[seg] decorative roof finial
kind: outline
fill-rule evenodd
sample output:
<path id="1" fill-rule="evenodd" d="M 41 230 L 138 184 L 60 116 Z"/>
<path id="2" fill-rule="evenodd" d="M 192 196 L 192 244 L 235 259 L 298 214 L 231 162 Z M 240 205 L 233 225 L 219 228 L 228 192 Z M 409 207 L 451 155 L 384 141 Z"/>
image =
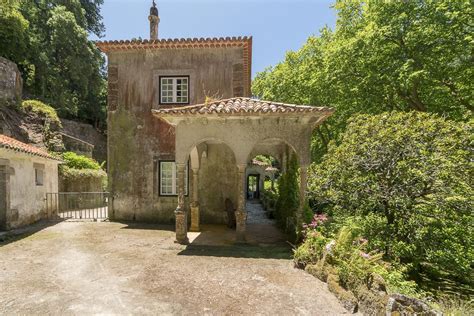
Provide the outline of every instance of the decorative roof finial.
<path id="1" fill-rule="evenodd" d="M 150 15 L 157 16 L 158 16 L 158 10 L 156 6 L 155 0 L 153 0 L 152 3 L 152 7 L 150 9 Z"/>
<path id="2" fill-rule="evenodd" d="M 160 21 L 158 10 L 156 6 L 155 0 L 152 0 L 152 6 L 150 9 L 150 14 L 148 18 L 150 22 L 150 39 L 154 40 L 158 39 L 158 25 Z"/>

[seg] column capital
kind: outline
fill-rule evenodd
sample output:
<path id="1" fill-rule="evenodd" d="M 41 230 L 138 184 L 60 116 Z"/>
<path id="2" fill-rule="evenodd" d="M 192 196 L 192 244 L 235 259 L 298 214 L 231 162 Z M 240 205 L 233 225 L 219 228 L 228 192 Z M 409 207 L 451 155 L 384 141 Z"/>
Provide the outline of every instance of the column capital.
<path id="1" fill-rule="evenodd" d="M 245 171 L 247 167 L 247 165 L 245 164 L 237 164 L 238 171 L 241 172 L 245 172 Z"/>
<path id="2" fill-rule="evenodd" d="M 184 163 L 176 162 L 176 166 L 177 170 L 184 170 L 186 167 L 186 163 Z"/>

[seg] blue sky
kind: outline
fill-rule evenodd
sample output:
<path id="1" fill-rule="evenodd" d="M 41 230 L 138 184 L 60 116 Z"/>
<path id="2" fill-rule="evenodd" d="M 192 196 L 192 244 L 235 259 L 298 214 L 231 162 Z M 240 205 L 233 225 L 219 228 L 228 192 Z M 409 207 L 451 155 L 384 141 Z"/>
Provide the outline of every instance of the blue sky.
<path id="1" fill-rule="evenodd" d="M 281 61 L 288 50 L 298 50 L 310 35 L 318 34 L 319 30 L 326 25 L 334 27 L 337 13 L 331 7 L 333 0 L 183 0 L 156 0 L 160 15 L 159 38 L 204 37 L 253 36 L 253 53 L 252 70 L 253 74 Z M 149 23 L 147 19 L 152 0 L 105 0 L 102 10 L 106 30 L 104 39 L 108 40 L 129 39 L 136 37 L 149 38 Z"/>

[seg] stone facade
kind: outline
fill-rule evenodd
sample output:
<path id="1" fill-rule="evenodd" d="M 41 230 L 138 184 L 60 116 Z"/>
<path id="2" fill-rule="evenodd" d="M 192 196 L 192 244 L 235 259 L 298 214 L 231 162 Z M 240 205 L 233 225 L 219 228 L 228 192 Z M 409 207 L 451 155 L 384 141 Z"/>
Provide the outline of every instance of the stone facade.
<path id="1" fill-rule="evenodd" d="M 96 42 L 97 46 L 108 56 L 108 180 L 113 202 L 109 206 L 109 218 L 116 220 L 130 220 L 167 223 L 175 223 L 176 241 L 183 244 L 188 243 L 187 230 L 198 231 L 201 223 L 225 224 L 234 209 L 237 242 L 245 242 L 247 213 L 245 208 L 247 168 L 252 158 L 259 154 L 270 154 L 284 163 L 291 152 L 296 154 L 302 169 L 300 213 L 304 204 L 306 184 L 305 170 L 310 161 L 310 143 L 313 129 L 332 113 L 332 109 L 276 103 L 250 99 L 252 37 L 175 39 L 157 39 L 158 11 L 154 4 L 150 11 L 150 40 L 114 41 Z M 177 196 L 166 196 L 160 193 L 161 165 L 171 166 L 164 170 L 168 189 Z M 181 89 L 184 80 L 186 89 L 178 91 L 178 84 Z M 183 90 L 186 97 L 183 101 Z"/>
<path id="2" fill-rule="evenodd" d="M 248 73 L 244 71 L 245 56 L 244 47 L 229 46 L 231 47 L 166 49 L 122 50 L 108 53 L 109 69 L 108 136 L 108 160 L 109 188 L 113 195 L 113 209 L 111 213 L 114 219 L 161 222 L 174 222 L 174 210 L 176 209 L 177 197 L 159 196 L 157 175 L 159 160 L 175 160 L 175 127 L 153 116 L 151 110 L 163 107 L 159 101 L 159 76 L 189 76 L 190 104 L 204 103 L 208 97 L 230 98 L 239 95 L 250 96 L 249 83 L 247 79 Z M 228 196 L 236 203 L 236 198 L 231 192 L 235 192 L 235 164 L 229 165 L 234 157 L 216 144 L 210 144 L 209 149 L 209 156 L 199 172 L 202 180 L 199 192 L 207 211 L 201 214 L 202 222 L 225 223 L 225 212 L 218 210 Z M 217 178 L 213 177 L 213 166 L 220 168 L 227 175 Z M 210 197 L 206 185 L 215 188 Z M 189 204 L 189 197 L 185 197 L 185 203 Z M 192 189 L 192 175 L 189 188 Z"/>

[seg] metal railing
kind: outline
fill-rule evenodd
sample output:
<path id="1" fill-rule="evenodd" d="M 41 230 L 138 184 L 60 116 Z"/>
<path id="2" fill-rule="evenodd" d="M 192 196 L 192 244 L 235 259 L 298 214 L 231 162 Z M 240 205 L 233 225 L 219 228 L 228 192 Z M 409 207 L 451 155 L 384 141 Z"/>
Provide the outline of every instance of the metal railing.
<path id="1" fill-rule="evenodd" d="M 59 218 L 64 219 L 104 219 L 108 218 L 108 212 L 109 192 L 59 192 L 57 193 L 46 193 L 46 200 L 45 198 L 47 216 L 51 219 Z"/>

